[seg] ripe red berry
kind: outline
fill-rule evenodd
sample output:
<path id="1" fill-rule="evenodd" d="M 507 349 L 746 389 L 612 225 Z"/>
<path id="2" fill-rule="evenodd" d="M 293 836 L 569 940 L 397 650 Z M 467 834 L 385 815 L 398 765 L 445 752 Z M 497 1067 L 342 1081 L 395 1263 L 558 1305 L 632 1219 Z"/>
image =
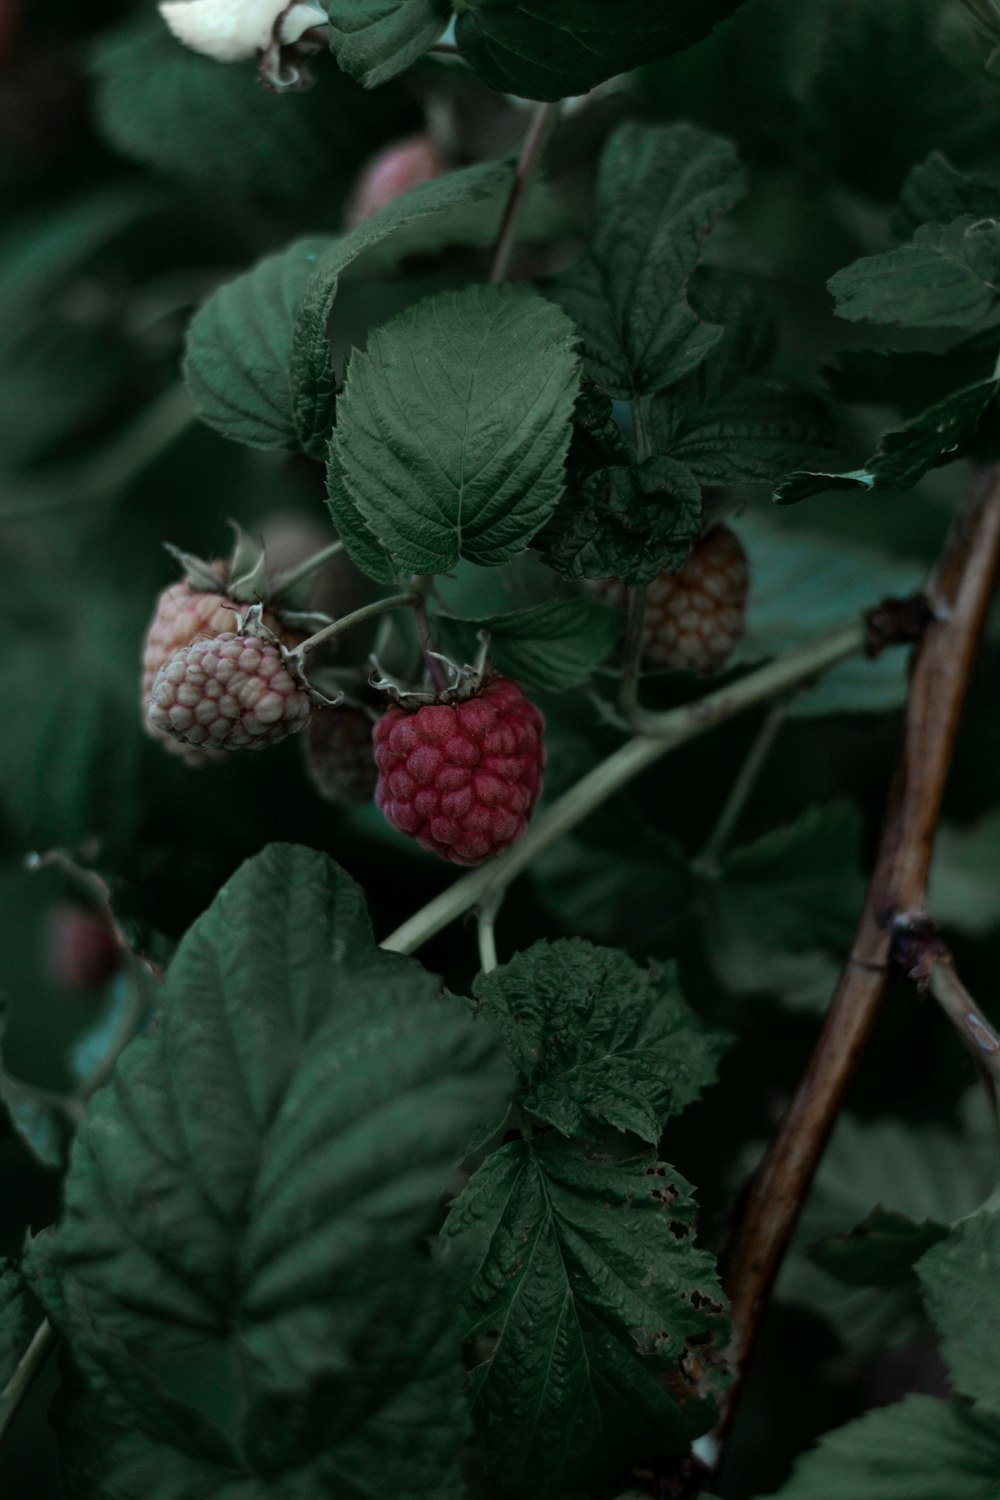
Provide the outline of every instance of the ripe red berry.
<path id="1" fill-rule="evenodd" d="M 379 152 L 367 163 L 354 188 L 346 213 L 347 225 L 353 226 L 373 216 L 419 183 L 429 181 L 444 175 L 449 168 L 428 135 L 421 134 L 392 143 Z"/>
<path id="2" fill-rule="evenodd" d="M 158 673 L 184 648 L 199 640 L 207 640 L 236 632 L 238 624 L 237 616 L 245 614 L 248 606 L 228 598 L 221 590 L 221 581 L 226 571 L 226 564 L 214 563 L 220 574 L 220 592 L 199 591 L 186 579 L 173 584 L 163 591 L 159 597 L 144 645 L 142 689 L 143 718 L 147 731 L 174 753 L 183 756 L 191 764 L 204 764 L 209 756 L 160 728 L 150 709 L 153 686 Z M 304 638 L 285 629 L 276 615 L 266 610 L 261 622 L 288 647 L 292 648 Z"/>
<path id="3" fill-rule="evenodd" d="M 375 799 L 389 824 L 416 839 L 423 847 L 456 864 L 474 867 L 510 847 L 522 837 L 541 789 L 545 762 L 543 717 L 515 682 L 494 676 L 475 695 L 453 703 L 441 702 L 412 709 L 396 704 L 377 722 L 374 732 L 375 758 L 379 773 Z"/>
<path id="4" fill-rule="evenodd" d="M 159 670 L 154 683 L 148 710 L 152 728 L 196 749 L 260 749 L 272 744 L 305 727 L 314 705 L 302 681 L 287 666 L 278 647 L 255 637 L 227 633 L 183 647 Z"/>
<path id="5" fill-rule="evenodd" d="M 644 634 L 643 660 L 648 666 L 685 670 L 705 675 L 721 670 L 743 638 L 750 577 L 746 553 L 738 537 L 728 526 L 716 525 L 697 542 L 684 566 L 677 573 L 660 573 L 648 587 Z M 623 606 L 626 588 L 616 579 L 598 585 L 595 592 L 608 603 Z"/>
<path id="6" fill-rule="evenodd" d="M 308 775 L 317 792 L 327 801 L 342 803 L 362 803 L 371 801 L 375 791 L 377 775 L 372 742 L 372 720 L 362 709 L 348 705 L 314 712 L 302 741 Z"/>

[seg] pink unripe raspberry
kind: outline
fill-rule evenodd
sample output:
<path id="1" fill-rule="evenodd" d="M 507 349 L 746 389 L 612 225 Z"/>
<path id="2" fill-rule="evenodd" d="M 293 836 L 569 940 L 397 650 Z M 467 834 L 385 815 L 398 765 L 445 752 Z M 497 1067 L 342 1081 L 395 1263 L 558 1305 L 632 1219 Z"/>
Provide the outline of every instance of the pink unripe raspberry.
<path id="1" fill-rule="evenodd" d="M 153 728 L 197 749 L 257 749 L 266 747 L 305 727 L 314 706 L 306 689 L 287 666 L 277 646 L 251 636 L 225 634 L 184 647 L 157 673 L 148 709 Z"/>
<path id="2" fill-rule="evenodd" d="M 448 166 L 428 136 L 421 134 L 392 143 L 374 156 L 365 166 L 354 188 L 346 213 L 346 224 L 353 226 L 370 218 L 418 184 L 438 178 L 447 172 Z"/>
<path id="3" fill-rule="evenodd" d="M 746 553 L 738 537 L 729 527 L 716 525 L 697 542 L 684 566 L 677 573 L 660 573 L 648 587 L 644 632 L 643 659 L 648 666 L 690 671 L 705 675 L 721 670 L 743 638 L 750 577 Z M 608 580 L 593 591 L 607 603 L 623 607 L 626 589 L 618 580 Z"/>
<path id="4" fill-rule="evenodd" d="M 396 704 L 379 720 L 374 731 L 375 757 L 379 775 L 374 799 L 389 823 L 396 829 L 415 838 L 423 847 L 456 864 L 473 867 L 511 847 L 522 837 L 542 786 L 545 761 L 543 716 L 514 681 L 495 676 L 476 695 L 454 703 L 435 703 L 411 710 Z"/>
<path id="5" fill-rule="evenodd" d="M 204 763 L 209 757 L 159 729 L 149 710 L 154 682 L 160 670 L 183 648 L 198 640 L 210 639 L 234 632 L 238 629 L 238 617 L 246 613 L 247 605 L 229 599 L 225 594 L 197 590 L 186 579 L 167 587 L 159 597 L 144 645 L 142 689 L 143 718 L 147 731 L 172 751 L 194 764 Z M 302 635 L 286 630 L 276 615 L 266 610 L 261 623 L 291 649 L 303 639 Z M 221 580 L 225 576 L 226 564 L 216 563 Z"/>

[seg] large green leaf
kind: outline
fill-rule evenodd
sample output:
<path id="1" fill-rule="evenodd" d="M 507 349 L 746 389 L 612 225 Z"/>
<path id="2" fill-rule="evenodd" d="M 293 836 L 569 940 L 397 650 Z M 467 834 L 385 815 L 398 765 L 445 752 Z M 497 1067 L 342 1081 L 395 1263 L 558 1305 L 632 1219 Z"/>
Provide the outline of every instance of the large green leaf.
<path id="1" fill-rule="evenodd" d="M 838 272 L 828 282 L 839 317 L 916 328 L 967 327 L 985 318 L 994 308 L 998 298 L 997 281 L 1000 274 L 1000 220 L 974 216 L 966 214 L 949 223 L 922 224 L 907 244 L 878 255 L 862 258 Z"/>
<path id="2" fill-rule="evenodd" d="M 694 1209 L 687 1182 L 651 1153 L 626 1157 L 550 1134 L 507 1144 L 489 1156 L 452 1209 L 444 1232 L 463 1246 L 476 1269 L 466 1303 L 466 1336 L 495 1341 L 492 1352 L 472 1373 L 473 1414 L 489 1467 L 498 1483 L 513 1492 L 547 1493 L 599 1488 L 624 1462 L 635 1463 L 654 1452 L 679 1451 L 711 1425 L 719 1377 L 711 1349 L 725 1338 L 726 1321 L 712 1257 L 692 1244 Z"/>
<path id="3" fill-rule="evenodd" d="M 550 284 L 549 293 L 571 314 L 584 336 L 589 373 L 608 394 L 622 400 L 652 394 L 689 374 L 707 355 L 723 334 L 720 326 L 701 320 L 688 301 L 688 284 L 701 259 L 704 236 L 745 191 L 745 178 L 731 143 L 689 124 L 655 127 L 626 122 L 616 130 L 602 154 L 596 202 L 596 224 L 589 248 L 582 260 Z"/>
<path id="4" fill-rule="evenodd" d="M 861 1223 L 849 1231 L 831 1236 L 809 1247 L 807 1253 L 814 1263 L 848 1285 L 864 1287 L 893 1287 L 900 1283 L 929 1248 L 948 1236 L 946 1227 L 932 1220 L 917 1222 L 904 1214 L 877 1206 Z"/>
<path id="5" fill-rule="evenodd" d="M 487 85 L 499 91 L 547 101 L 585 93 L 603 80 L 689 46 L 707 36 L 717 24 L 735 11 L 742 0 L 619 0 L 612 11 L 605 0 L 546 0 L 542 5 L 521 0 L 453 0 L 457 16 L 456 37 L 463 56 Z"/>
<path id="6" fill-rule="evenodd" d="M 527 686 L 549 691 L 558 691 L 581 684 L 612 653 L 621 628 L 617 613 L 589 599 L 556 600 L 525 609 L 476 619 L 461 619 L 440 613 L 434 618 L 448 641 L 470 661 L 474 660 L 482 630 L 490 635 L 490 657 L 501 670 Z"/>
<path id="7" fill-rule="evenodd" d="M 626 954 L 578 939 L 537 944 L 517 955 L 511 962 L 477 980 L 474 991 L 478 1009 L 496 1023 L 522 1081 L 521 1102 L 526 1109 L 567 1136 L 600 1132 L 606 1127 L 632 1132 L 651 1144 L 657 1143 L 666 1120 L 689 1105 L 714 1078 L 723 1037 L 703 1030 L 681 996 L 675 966 L 641 970 Z"/>
<path id="8" fill-rule="evenodd" d="M 336 381 L 330 365 L 329 324 L 341 278 L 349 269 L 385 269 L 410 254 L 431 254 L 453 243 L 485 244 L 495 235 L 514 174 L 510 162 L 486 162 L 417 185 L 379 213 L 339 237 L 301 239 L 217 290 L 194 318 L 189 333 L 186 375 L 202 419 L 227 436 L 256 447 L 297 447 L 321 457 L 332 425 Z M 555 221 L 545 198 L 535 195 L 528 217 L 528 230 L 546 234 Z"/>
<path id="9" fill-rule="evenodd" d="M 778 1491 L 775 1500 L 843 1500 L 849 1496 L 865 1500 L 961 1500 L 997 1500 L 1000 1495 L 1000 1417 L 914 1394 L 898 1404 L 877 1410 L 825 1436 L 817 1447 L 799 1460 L 792 1478 Z"/>
<path id="10" fill-rule="evenodd" d="M 689 381 L 680 383 L 658 399 L 653 408 L 654 441 L 658 452 L 686 465 L 701 486 L 722 487 L 735 484 L 775 482 L 794 465 L 829 456 L 834 447 L 824 403 L 816 397 L 760 378 L 739 380 L 720 392 L 697 392 L 686 388 L 700 385 L 699 377 L 714 363 L 714 351 Z"/>
<path id="11" fill-rule="evenodd" d="M 486 565 L 505 562 L 523 550 L 551 514 L 561 494 L 578 373 L 572 325 L 558 309 L 522 286 L 482 286 L 425 299 L 373 334 L 368 349 L 351 360 L 331 450 L 336 472 L 360 517 L 388 551 L 398 569 L 429 573 L 448 570 L 461 557 Z"/>
<path id="12" fill-rule="evenodd" d="M 74 1148 L 62 1223 L 32 1246 L 35 1283 L 111 1421 L 182 1449 L 184 1461 L 219 1465 L 233 1481 L 256 1479 L 260 1493 L 305 1495 L 333 1486 L 347 1493 L 393 1493 L 453 1492 L 462 1427 L 456 1347 L 448 1344 L 448 1289 L 416 1238 L 435 1227 L 454 1164 L 486 1115 L 501 1111 L 507 1077 L 490 1034 L 435 998 L 436 984 L 419 966 L 376 949 L 359 889 L 321 853 L 279 844 L 243 866 L 183 940 L 168 972 L 159 1030 L 129 1046 L 110 1084 L 95 1097 Z"/>
<path id="13" fill-rule="evenodd" d="M 737 994 L 773 992 L 790 1005 L 821 1009 L 828 1003 L 848 950 L 865 892 L 859 866 L 860 818 L 849 804 L 841 803 L 809 810 L 795 822 L 725 856 L 712 874 L 704 876 L 700 904 L 707 959 L 726 988 Z"/>
<path id="14" fill-rule="evenodd" d="M 1000 1376 L 996 1356 L 998 1336 L 1000 1332 L 1000 1302 L 996 1274 L 1000 1249 L 1000 1211 L 984 1210 L 956 1223 L 945 1241 L 931 1248 L 919 1262 L 918 1273 L 923 1287 L 926 1307 L 941 1336 L 943 1353 L 956 1390 L 1000 1411 Z"/>
<path id="15" fill-rule="evenodd" d="M 330 19 L 330 44 L 341 68 L 368 88 L 376 87 L 411 65 L 442 35 L 450 15 L 449 0 L 320 0 Z"/>

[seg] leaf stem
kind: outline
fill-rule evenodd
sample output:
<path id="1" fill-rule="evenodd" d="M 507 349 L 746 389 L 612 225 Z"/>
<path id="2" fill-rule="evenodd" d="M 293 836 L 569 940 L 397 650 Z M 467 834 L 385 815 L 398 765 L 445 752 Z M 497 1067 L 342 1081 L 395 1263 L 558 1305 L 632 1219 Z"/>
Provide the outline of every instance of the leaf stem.
<path id="1" fill-rule="evenodd" d="M 11 1425 L 32 1384 L 40 1373 L 49 1354 L 55 1346 L 57 1336 L 48 1319 L 43 1319 L 6 1385 L 0 1393 L 0 1446 L 2 1446 Z"/>
<path id="2" fill-rule="evenodd" d="M 515 179 L 505 209 L 494 251 L 488 281 L 495 283 L 504 281 L 508 274 L 529 190 L 541 160 L 544 150 L 559 119 L 562 100 L 537 105 L 524 139 L 516 170 Z"/>
<path id="3" fill-rule="evenodd" d="M 504 892 L 500 892 L 497 896 L 484 902 L 480 907 L 477 914 L 477 933 L 481 973 L 488 974 L 498 967 L 498 960 L 495 933 L 495 923 Z"/>
<path id="4" fill-rule="evenodd" d="M 814 1052 L 777 1134 L 751 1186 L 743 1215 L 726 1258 L 733 1327 L 730 1359 L 734 1372 L 717 1435 L 726 1436 L 771 1290 L 806 1195 L 878 1015 L 888 985 L 895 934 L 900 919 L 923 911 L 936 830 L 961 716 L 1000 560 L 1000 471 L 990 469 L 963 519 L 929 589 L 934 615 L 916 651 L 911 675 L 904 740 L 888 802 L 877 859 L 855 940 Z"/>
<path id="5" fill-rule="evenodd" d="M 344 550 L 344 541 L 337 540 L 305 560 L 301 564 L 278 575 L 273 584 L 273 592 L 276 597 L 288 592 L 300 583 L 308 579 Z"/>
<path id="6" fill-rule="evenodd" d="M 766 716 L 730 789 L 716 823 L 695 863 L 706 874 L 716 874 L 719 860 L 741 818 L 788 713 L 790 703 L 786 700 L 774 705 Z"/>
<path id="7" fill-rule="evenodd" d="M 947 1017 L 957 1028 L 964 1042 L 976 1060 L 993 1078 L 995 1082 L 1000 1082 L 1000 1036 L 976 1003 L 959 978 L 951 954 L 946 952 L 938 958 L 927 977 L 927 986 Z"/>
<path id="8" fill-rule="evenodd" d="M 867 627 L 861 618 L 793 650 L 694 703 L 659 714 L 642 716 L 642 732 L 624 743 L 545 810 L 513 849 L 462 877 L 405 922 L 381 943 L 383 948 L 409 954 L 487 897 L 503 891 L 536 857 L 613 794 L 672 749 L 763 702 L 815 678 L 838 663 L 865 650 Z"/>
<path id="9" fill-rule="evenodd" d="M 387 596 L 359 608 L 324 627 L 305 640 L 290 653 L 301 667 L 304 663 L 306 656 L 320 645 L 344 632 L 353 626 L 391 610 L 414 605 L 417 597 L 411 590 L 403 593 Z"/>

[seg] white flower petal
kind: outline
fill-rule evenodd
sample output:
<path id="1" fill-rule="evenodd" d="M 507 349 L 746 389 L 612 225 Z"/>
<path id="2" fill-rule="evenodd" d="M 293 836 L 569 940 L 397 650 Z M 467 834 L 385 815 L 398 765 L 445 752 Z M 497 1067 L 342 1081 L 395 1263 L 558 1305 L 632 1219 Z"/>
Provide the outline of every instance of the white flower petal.
<path id="1" fill-rule="evenodd" d="M 315 3 L 295 3 L 290 9 L 281 26 L 281 41 L 287 45 L 298 41 L 305 32 L 316 26 L 325 26 L 328 21 L 327 14 Z"/>
<path id="2" fill-rule="evenodd" d="M 222 62 L 232 62 L 250 58 L 269 44 L 276 19 L 285 8 L 285 0 L 161 0 L 159 10 L 165 22 L 177 39 L 194 50 Z"/>

